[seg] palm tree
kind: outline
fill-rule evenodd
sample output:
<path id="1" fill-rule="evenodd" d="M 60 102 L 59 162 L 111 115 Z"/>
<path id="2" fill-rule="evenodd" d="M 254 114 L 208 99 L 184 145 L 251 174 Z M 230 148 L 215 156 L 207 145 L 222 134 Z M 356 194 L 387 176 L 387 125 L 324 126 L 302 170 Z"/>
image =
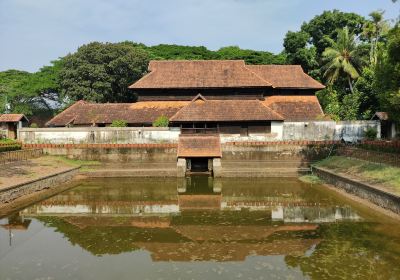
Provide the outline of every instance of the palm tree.
<path id="1" fill-rule="evenodd" d="M 369 39 L 371 47 L 370 54 L 370 61 L 372 65 L 376 65 L 377 62 L 378 44 L 383 34 L 387 32 L 388 26 L 387 22 L 384 20 L 383 16 L 384 12 L 382 11 L 375 11 L 369 14 L 371 20 L 366 22 L 366 23 L 363 28 L 363 35 L 368 39 Z"/>
<path id="2" fill-rule="evenodd" d="M 326 65 L 323 66 L 324 73 L 324 77 L 326 77 L 329 84 L 331 85 L 342 75 L 346 76 L 349 86 L 351 92 L 353 93 L 353 81 L 357 79 L 360 76 L 361 58 L 354 35 L 350 33 L 347 27 L 342 30 L 338 30 L 338 34 L 337 41 L 330 40 L 331 42 L 331 47 L 326 48 L 322 55 Z"/>

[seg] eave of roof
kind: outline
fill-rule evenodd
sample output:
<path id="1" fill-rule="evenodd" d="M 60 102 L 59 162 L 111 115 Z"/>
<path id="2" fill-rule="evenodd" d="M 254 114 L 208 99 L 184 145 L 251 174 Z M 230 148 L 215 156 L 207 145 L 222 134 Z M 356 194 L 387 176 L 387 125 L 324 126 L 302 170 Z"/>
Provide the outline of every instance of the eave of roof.
<path id="1" fill-rule="evenodd" d="M 24 119 L 25 119 L 26 122 L 30 122 L 24 114 L 3 114 L 1 115 L 0 116 L 0 122 L 18 122 Z"/>

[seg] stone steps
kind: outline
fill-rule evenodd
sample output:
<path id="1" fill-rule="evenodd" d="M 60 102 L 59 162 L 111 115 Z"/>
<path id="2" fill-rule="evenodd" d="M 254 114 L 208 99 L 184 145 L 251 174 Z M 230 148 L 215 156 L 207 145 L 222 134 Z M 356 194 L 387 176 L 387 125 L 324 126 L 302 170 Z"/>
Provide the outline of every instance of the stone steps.
<path id="1" fill-rule="evenodd" d="M 230 161 L 222 161 L 221 163 L 223 168 L 232 168 L 236 169 L 251 168 L 297 168 L 301 167 L 308 168 L 310 164 L 310 162 L 300 161 L 236 161 L 238 162 Z"/>
<path id="2" fill-rule="evenodd" d="M 310 173 L 310 168 L 260 168 L 242 169 L 244 168 L 238 169 L 230 169 L 222 168 L 221 177 L 296 177 Z"/>
<path id="3" fill-rule="evenodd" d="M 152 168 L 148 169 L 101 169 L 91 170 L 83 173 L 89 177 L 177 177 L 177 171 L 176 166 L 175 168 L 161 169 Z"/>

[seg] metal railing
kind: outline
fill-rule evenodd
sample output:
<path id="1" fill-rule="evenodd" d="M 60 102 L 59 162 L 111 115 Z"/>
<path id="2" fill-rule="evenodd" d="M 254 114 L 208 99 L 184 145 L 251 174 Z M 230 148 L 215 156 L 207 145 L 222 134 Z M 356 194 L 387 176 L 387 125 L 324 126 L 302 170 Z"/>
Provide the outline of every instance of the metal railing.
<path id="1" fill-rule="evenodd" d="M 43 150 L 41 149 L 28 149 L 26 150 L 11 151 L 5 152 L 1 152 L 0 155 L 0 164 L 4 164 L 10 162 L 21 161 L 39 157 L 43 155 Z"/>
<path id="2" fill-rule="evenodd" d="M 352 146 L 340 146 L 336 151 L 337 155 L 349 157 L 369 161 L 375 163 L 382 164 L 386 164 L 394 166 L 400 166 L 400 155 L 395 153 L 391 153 L 383 152 L 375 150 L 370 150 L 356 147 Z"/>

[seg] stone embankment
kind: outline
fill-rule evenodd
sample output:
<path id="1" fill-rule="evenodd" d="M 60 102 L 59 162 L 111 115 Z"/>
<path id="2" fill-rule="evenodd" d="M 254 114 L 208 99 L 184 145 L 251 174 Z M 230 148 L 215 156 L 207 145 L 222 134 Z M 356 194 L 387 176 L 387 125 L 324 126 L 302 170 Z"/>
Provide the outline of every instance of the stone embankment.
<path id="1" fill-rule="evenodd" d="M 0 209 L 14 209 L 15 205 L 21 204 L 15 200 L 23 200 L 36 194 L 41 195 L 41 191 L 46 190 L 48 194 L 55 190 L 59 190 L 60 184 L 71 181 L 72 178 L 79 173 L 80 166 L 68 163 L 59 158 L 51 157 L 43 157 L 35 158 L 42 152 L 37 150 L 25 150 L 11 156 L 6 156 L 8 160 L 13 160 L 6 163 L 0 164 Z M 0 155 L 5 156 L 2 152 Z"/>
<path id="2" fill-rule="evenodd" d="M 337 141 L 296 141 L 264 142 L 229 142 L 221 145 L 222 155 L 219 177 L 294 177 L 309 172 L 309 164 L 327 156 Z M 152 144 L 25 144 L 23 148 L 42 148 L 45 154 L 63 156 L 71 159 L 99 161 L 108 164 L 107 168 L 99 167 L 87 173 L 91 176 L 152 177 L 150 176 L 173 177 L 177 176 L 178 163 L 177 158 L 177 144 L 171 143 L 154 143 Z"/>
<path id="3" fill-rule="evenodd" d="M 316 175 L 328 183 L 351 194 L 355 195 L 363 199 L 365 199 L 383 208 L 391 211 L 399 215 L 400 215 L 400 196 L 382 187 L 363 182 L 357 179 L 349 177 L 342 173 L 338 174 L 328 169 L 316 166 L 312 166 L 312 173 Z"/>
<path id="4" fill-rule="evenodd" d="M 7 203 L 19 198 L 42 190 L 47 189 L 57 188 L 61 184 L 70 181 L 79 171 L 79 167 L 75 167 L 62 171 L 51 174 L 32 180 L 27 181 L 22 183 L 0 188 L 0 209 L 2 204 Z"/>

